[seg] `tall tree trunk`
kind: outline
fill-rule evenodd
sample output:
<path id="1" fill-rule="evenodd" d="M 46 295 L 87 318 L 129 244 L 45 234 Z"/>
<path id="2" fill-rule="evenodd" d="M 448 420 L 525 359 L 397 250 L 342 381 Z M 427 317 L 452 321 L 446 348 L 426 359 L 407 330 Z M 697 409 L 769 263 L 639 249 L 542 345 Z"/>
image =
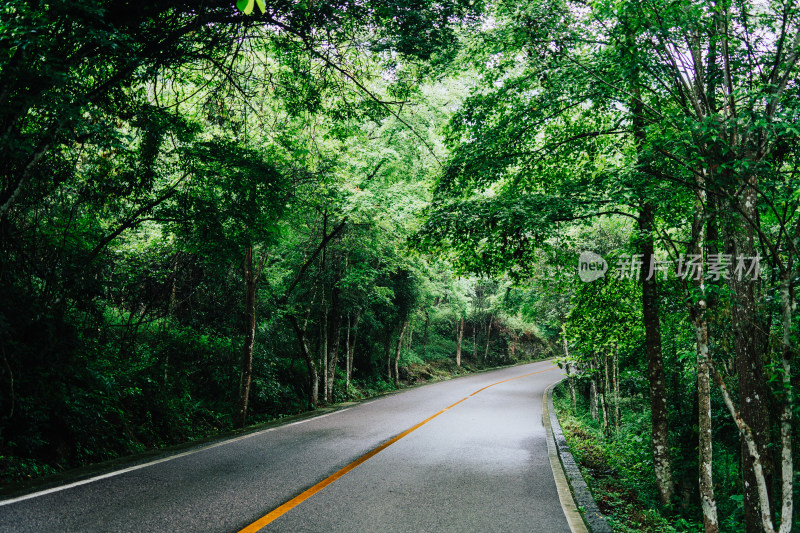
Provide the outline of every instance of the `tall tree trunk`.
<path id="1" fill-rule="evenodd" d="M 244 427 L 246 419 L 252 375 L 253 352 L 255 331 L 256 274 L 253 265 L 253 248 L 251 244 L 246 250 L 244 262 L 245 296 L 245 340 L 242 353 L 238 402 L 234 423 L 235 427 Z"/>
<path id="2" fill-rule="evenodd" d="M 169 305 L 168 318 L 164 321 L 165 331 L 170 328 L 175 315 L 177 296 L 177 273 L 178 261 L 181 255 L 179 251 L 174 257 L 172 264 L 171 283 L 170 298 Z M 165 351 L 165 356 L 163 378 L 163 386 L 166 387 L 168 383 L 170 363 L 169 350 Z"/>
<path id="3" fill-rule="evenodd" d="M 494 315 L 490 314 L 489 319 L 487 330 L 486 339 L 486 343 L 484 355 L 484 361 L 485 363 L 488 359 L 489 350 L 491 337 L 491 332 L 493 320 L 493 316 Z"/>
<path id="4" fill-rule="evenodd" d="M 673 486 L 669 439 L 669 426 L 663 357 L 662 353 L 657 281 L 655 269 L 651 275 L 651 261 L 655 261 L 654 252 L 655 211 L 653 203 L 648 201 L 643 206 L 639 215 L 638 222 L 641 233 L 640 252 L 643 256 L 641 268 L 643 315 L 650 392 L 652 445 L 656 483 L 662 505 L 669 505 L 673 494 Z"/>
<path id="5" fill-rule="evenodd" d="M 714 494 L 712 470 L 713 460 L 710 389 L 709 377 L 708 341 L 707 326 L 704 307 L 698 310 L 698 315 L 694 320 L 697 354 L 698 393 L 699 469 L 699 485 L 701 504 L 704 520 L 705 533 L 715 533 L 719 531 L 716 503 Z"/>
<path id="6" fill-rule="evenodd" d="M 297 339 L 299 348 L 306 362 L 309 376 L 309 391 L 312 405 L 315 407 L 319 405 L 319 378 L 313 355 L 309 349 L 305 331 L 300 325 L 297 319 L 294 315 L 288 315 L 287 318 L 295 332 Z"/>
<path id="7" fill-rule="evenodd" d="M 760 505 L 760 515 L 761 523 L 759 527 L 768 533 L 775 533 L 770 503 L 770 496 L 763 466 L 763 459 L 760 454 L 753 435 L 752 431 L 742 419 L 740 413 L 734 405 L 731 396 L 721 375 L 714 366 L 713 361 L 709 359 L 709 367 L 713 378 L 722 394 L 723 400 L 728 410 L 738 427 L 741 436 L 753 459 L 753 468 Z M 789 531 L 791 527 L 791 521 L 783 525 L 782 530 Z"/>
<path id="8" fill-rule="evenodd" d="M 409 319 L 407 316 L 401 324 L 396 346 L 395 356 L 394 361 L 394 383 L 396 388 L 399 388 L 399 361 L 401 353 L 403 338 L 405 331 L 409 323 Z"/>
<path id="9" fill-rule="evenodd" d="M 423 335 L 423 342 L 422 340 L 423 346 L 422 353 L 423 357 L 427 355 L 427 346 L 429 341 L 428 332 L 429 324 L 430 320 L 429 311 L 426 307 L 425 312 L 425 319 Z"/>
<path id="10" fill-rule="evenodd" d="M 693 277 L 693 286 L 696 293 L 694 297 L 690 296 L 690 312 L 694 326 L 696 342 L 698 389 L 698 430 L 699 487 L 705 533 L 718 533 L 719 525 L 713 483 L 713 451 L 710 382 L 710 361 L 708 340 L 707 307 L 705 292 L 705 271 L 703 267 L 705 232 L 705 206 L 706 202 L 705 181 L 705 174 L 699 171 L 696 175 L 697 188 L 695 192 L 694 213 L 692 228 L 692 247 L 691 252 L 697 262 L 697 271 L 689 273 Z M 696 297 L 698 301 L 692 305 L 691 301 Z"/>
<path id="11" fill-rule="evenodd" d="M 607 408 L 607 403 L 611 402 L 609 393 L 610 387 L 610 381 L 608 359 L 607 355 L 602 355 L 604 373 L 603 388 L 603 392 L 601 400 L 604 420 L 603 423 L 604 430 L 606 434 L 610 433 L 612 426 L 610 422 L 610 411 L 608 406 Z"/>
<path id="12" fill-rule="evenodd" d="M 590 387 L 590 413 L 593 420 L 598 421 L 598 392 L 596 372 L 595 373 L 596 366 L 593 359 L 590 365 L 591 376 Z"/>
<path id="13" fill-rule="evenodd" d="M 751 428 L 757 448 L 764 462 L 762 466 L 769 485 L 773 470 L 767 449 L 770 423 L 767 403 L 768 393 L 763 367 L 764 334 L 765 328 L 759 319 L 756 304 L 756 282 L 745 278 L 738 280 L 736 275 L 731 275 L 729 281 L 732 291 L 732 303 L 731 322 L 734 335 L 734 345 L 736 356 L 736 370 L 738 378 L 740 414 L 745 424 Z M 744 485 L 745 528 L 750 533 L 763 531 L 758 492 L 752 456 L 743 440 L 740 446 Z M 756 256 L 752 226 L 740 222 L 741 228 L 735 222 L 728 229 L 726 252 L 735 259 L 740 256 L 751 258 Z M 755 221 L 755 192 L 749 187 L 745 192 L 739 207 Z"/>
<path id="14" fill-rule="evenodd" d="M 793 511 L 793 476 L 794 478 L 792 440 L 793 426 L 793 389 L 791 373 L 791 364 L 793 357 L 793 352 L 791 341 L 792 317 L 794 305 L 791 262 L 789 271 L 781 281 L 780 289 L 782 316 L 782 339 L 783 395 L 782 399 L 783 407 L 781 414 L 781 487 L 782 501 L 780 533 L 789 533 L 792 527 Z"/>
<path id="15" fill-rule="evenodd" d="M 330 339 L 328 344 L 329 350 L 327 364 L 327 373 L 328 375 L 326 380 L 327 386 L 325 393 L 327 403 L 333 403 L 333 390 L 338 362 L 338 353 L 340 341 L 340 335 L 342 314 L 340 308 L 340 290 L 335 286 L 332 292 L 331 307 L 331 320 L 328 332 Z"/>
<path id="16" fill-rule="evenodd" d="M 361 312 L 359 309 L 356 313 L 352 329 L 352 341 L 349 343 L 346 355 L 347 359 L 347 373 L 346 380 L 348 389 L 352 378 L 354 354 L 357 341 L 358 326 L 361 316 Z"/>
<path id="17" fill-rule="evenodd" d="M 477 327 L 477 319 L 476 319 L 473 324 L 473 352 L 472 357 L 473 361 L 477 361 Z"/>
<path id="18" fill-rule="evenodd" d="M 393 381 L 392 370 L 391 344 L 392 336 L 394 331 L 394 327 L 393 327 L 387 331 L 387 333 L 384 344 L 385 354 L 385 359 L 387 367 L 388 380 Z"/>
<path id="19" fill-rule="evenodd" d="M 619 385 L 619 374 L 618 351 L 616 344 L 614 345 L 613 360 L 613 369 L 612 373 L 613 377 L 614 399 L 615 413 L 615 426 L 616 430 L 619 430 L 620 420 L 620 408 Z M 574 390 L 573 392 L 573 405 L 574 403 Z"/>
<path id="20" fill-rule="evenodd" d="M 459 323 L 457 340 L 456 355 L 456 362 L 458 367 L 462 366 L 461 365 L 461 360 L 462 344 L 464 328 L 464 319 L 465 318 L 461 317 Z"/>
<path id="21" fill-rule="evenodd" d="M 568 341 L 564 330 L 562 333 L 564 352 L 566 362 L 565 365 L 566 375 L 570 390 L 573 410 L 575 409 L 577 405 L 576 400 L 575 379 L 575 371 L 570 360 Z"/>
<path id="22" fill-rule="evenodd" d="M 319 335 L 320 343 L 319 355 L 320 359 L 320 365 L 319 367 L 322 372 L 322 378 L 323 400 L 327 402 L 328 396 L 328 374 L 327 370 L 328 366 L 328 310 L 323 296 L 322 317 L 322 322 L 320 325 L 320 331 Z"/>
<path id="23" fill-rule="evenodd" d="M 345 348 L 345 368 L 346 390 L 349 390 L 351 371 L 350 347 L 351 329 L 351 316 L 348 312 L 347 319 L 346 331 Z"/>

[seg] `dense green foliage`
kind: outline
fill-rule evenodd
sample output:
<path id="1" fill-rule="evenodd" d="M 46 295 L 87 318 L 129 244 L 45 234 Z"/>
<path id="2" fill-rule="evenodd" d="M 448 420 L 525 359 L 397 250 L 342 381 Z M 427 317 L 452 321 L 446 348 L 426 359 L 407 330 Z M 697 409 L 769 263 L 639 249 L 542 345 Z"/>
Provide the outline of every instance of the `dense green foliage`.
<path id="1" fill-rule="evenodd" d="M 794 1 L 577 1 L 369 0 L 325 2 L 199 1 L 136 2 L 8 0 L 0 8 L 0 422 L 0 470 L 3 484 L 173 443 L 470 369 L 563 353 L 569 408 L 614 508 L 624 505 L 620 487 L 636 487 L 642 519 L 658 515 L 655 528 L 715 531 L 789 531 L 800 515 L 795 504 L 798 419 L 795 362 L 798 326 L 794 288 L 800 276 L 798 158 L 800 103 L 800 10 Z M 590 250 L 608 262 L 605 276 L 590 282 L 579 278 L 578 256 Z"/>
<path id="2" fill-rule="evenodd" d="M 794 503 L 797 423 L 795 360 L 798 324 L 794 301 L 798 270 L 798 79 L 800 75 L 800 10 L 796 2 L 640 2 L 621 0 L 585 2 L 536 1 L 491 3 L 483 31 L 466 38 L 470 68 L 477 72 L 478 83 L 448 125 L 446 140 L 452 154 L 438 184 L 420 240 L 426 247 L 455 249 L 458 263 L 472 272 L 505 273 L 539 293 L 563 334 L 566 364 L 573 385 L 581 381 L 592 411 L 614 444 L 629 432 L 612 424 L 611 388 L 627 399 L 644 393 L 651 433 L 646 440 L 651 453 L 649 470 L 642 474 L 658 491 L 651 504 L 709 532 L 722 530 L 789 531 L 800 515 Z M 608 267 L 605 277 L 587 284 L 576 277 L 579 255 L 586 250 L 605 257 Z M 617 387 L 614 377 L 617 359 L 622 378 Z M 638 385 L 624 376 L 640 375 Z"/>
<path id="3" fill-rule="evenodd" d="M 246 421 L 257 422 L 331 403 L 392 390 L 396 385 L 549 354 L 548 342 L 498 283 L 456 276 L 449 262 L 412 252 L 407 239 L 419 226 L 443 149 L 437 133 L 463 92 L 459 84 L 423 83 L 423 74 L 438 69 L 455 50 L 453 17 L 467 21 L 478 7 L 456 2 L 270 4 L 263 15 L 244 16 L 229 2 L 106 2 L 87 0 L 41 4 L 15 0 L 0 7 L 0 178 L 0 471 L 5 484 L 93 462 L 211 435 L 232 428 L 244 396 Z M 464 365 L 454 362 L 462 318 Z"/>

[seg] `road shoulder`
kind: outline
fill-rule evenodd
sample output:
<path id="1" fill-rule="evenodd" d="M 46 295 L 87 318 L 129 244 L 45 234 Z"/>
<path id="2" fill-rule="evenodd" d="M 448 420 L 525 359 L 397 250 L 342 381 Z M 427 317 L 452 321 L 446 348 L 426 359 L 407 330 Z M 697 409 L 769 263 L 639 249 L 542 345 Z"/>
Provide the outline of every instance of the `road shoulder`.
<path id="1" fill-rule="evenodd" d="M 549 457 L 563 511 L 573 533 L 612 533 L 612 530 L 598 508 L 583 478 L 566 441 L 555 413 L 552 397 L 553 388 L 560 382 L 556 382 L 546 389 L 543 396 L 543 421 L 545 428 Z"/>

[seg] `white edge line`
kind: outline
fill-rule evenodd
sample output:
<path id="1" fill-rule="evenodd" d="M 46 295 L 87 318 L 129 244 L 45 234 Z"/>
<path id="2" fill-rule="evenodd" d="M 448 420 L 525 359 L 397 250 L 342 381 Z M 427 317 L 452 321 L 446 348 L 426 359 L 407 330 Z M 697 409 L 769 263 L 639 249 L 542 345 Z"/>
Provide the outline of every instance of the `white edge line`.
<path id="1" fill-rule="evenodd" d="M 301 420 L 236 437 L 205 446 L 145 463 L 139 464 L 86 479 L 40 491 L 27 494 L 12 499 L 0 500 L 1 507 L 80 486 L 116 476 L 194 454 L 214 448 L 263 434 L 279 429 L 301 424 L 314 420 L 318 420 L 350 409 L 368 402 L 364 402 L 318 416 L 314 416 Z M 545 360 L 540 362 L 550 362 Z"/>
<path id="2" fill-rule="evenodd" d="M 14 498 L 0 501 L 0 507 L 10 505 L 22 501 L 73 488 L 148 467 L 225 445 L 280 429 L 302 424 L 314 420 L 318 420 L 350 409 L 356 406 L 350 406 L 332 412 L 307 418 L 286 424 L 273 427 L 215 443 L 145 463 L 140 464 L 71 483 L 27 494 Z"/>

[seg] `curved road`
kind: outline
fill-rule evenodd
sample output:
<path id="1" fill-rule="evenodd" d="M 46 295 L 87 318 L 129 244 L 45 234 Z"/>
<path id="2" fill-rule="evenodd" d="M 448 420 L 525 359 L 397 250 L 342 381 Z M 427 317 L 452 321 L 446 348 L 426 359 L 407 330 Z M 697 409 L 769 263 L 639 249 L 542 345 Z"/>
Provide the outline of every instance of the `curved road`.
<path id="1" fill-rule="evenodd" d="M 76 486 L 23 499 L 0 501 L 0 532 L 125 531 L 235 532 L 247 528 L 269 532 L 487 532 L 544 531 L 557 533 L 570 531 L 560 504 L 548 457 L 542 418 L 542 393 L 547 386 L 561 378 L 561 372 L 547 361 L 458 378 L 409 390 L 328 414 L 241 437 L 152 464 Z M 290 509 L 265 515 L 294 499 Z M 393 438 L 391 444 L 374 453 Z"/>

